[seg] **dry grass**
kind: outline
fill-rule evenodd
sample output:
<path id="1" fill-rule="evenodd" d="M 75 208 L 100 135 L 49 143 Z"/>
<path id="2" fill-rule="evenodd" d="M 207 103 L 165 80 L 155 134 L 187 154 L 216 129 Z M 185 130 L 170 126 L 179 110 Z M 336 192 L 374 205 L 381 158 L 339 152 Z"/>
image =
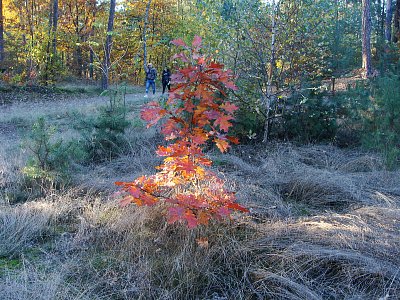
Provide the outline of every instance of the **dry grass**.
<path id="1" fill-rule="evenodd" d="M 24 154 L 15 146 L 4 143 L 3 144 L 0 138 L 0 205 L 8 203 L 19 193 L 23 182 L 23 177 L 21 172 L 19 171 L 27 160 L 24 158 Z"/>
<path id="2" fill-rule="evenodd" d="M 251 209 L 248 215 L 235 215 L 232 220 L 191 230 L 178 225 L 168 225 L 162 215 L 164 207 L 118 207 L 113 181 L 129 181 L 139 175 L 152 173 L 160 160 L 153 153 L 160 140 L 156 129 L 144 132 L 134 129 L 125 135 L 130 154 L 96 166 L 82 166 L 72 175 L 75 188 L 59 191 L 48 191 L 45 198 L 11 206 L 4 196 L 8 193 L 16 193 L 23 188 L 18 170 L 24 161 L 17 147 L 1 144 L 0 179 L 1 198 L 0 217 L 0 280 L 0 299 L 204 299 L 211 300 L 234 299 L 397 299 L 400 291 L 400 172 L 388 172 L 383 169 L 380 158 L 372 154 L 354 150 L 343 150 L 330 146 L 308 146 L 298 147 L 288 144 L 269 145 L 265 147 L 237 146 L 227 155 L 210 152 L 211 157 L 216 163 L 214 168 L 224 177 L 229 188 L 236 191 L 239 202 Z"/>
<path id="3" fill-rule="evenodd" d="M 39 238 L 49 229 L 48 226 L 51 219 L 60 212 L 51 203 L 45 202 L 29 202 L 23 205 L 13 206 L 3 205 L 5 206 L 0 206 L 0 257 L 10 256 L 14 256 L 24 251 L 30 244 L 32 242 Z"/>

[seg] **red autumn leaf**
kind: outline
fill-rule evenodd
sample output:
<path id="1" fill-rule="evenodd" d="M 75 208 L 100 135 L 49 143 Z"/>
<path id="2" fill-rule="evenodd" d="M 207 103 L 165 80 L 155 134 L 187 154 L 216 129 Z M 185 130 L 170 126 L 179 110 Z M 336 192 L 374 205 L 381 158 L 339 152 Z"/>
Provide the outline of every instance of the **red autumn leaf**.
<path id="1" fill-rule="evenodd" d="M 230 81 L 226 81 L 228 82 L 224 82 L 225 87 L 232 90 L 237 91 L 238 89 L 236 85 L 232 82 Z"/>
<path id="2" fill-rule="evenodd" d="M 187 47 L 186 43 L 180 38 L 178 39 L 172 40 L 171 43 L 172 44 L 179 47 L 179 46 L 186 47 Z"/>
<path id="3" fill-rule="evenodd" d="M 183 53 L 179 53 L 174 55 L 173 55 L 172 59 L 179 59 L 183 62 L 184 62 L 188 63 L 189 61 L 189 60 L 185 54 Z"/>
<path id="4" fill-rule="evenodd" d="M 132 186 L 127 189 L 127 191 L 128 193 L 135 198 L 140 198 L 142 193 L 140 189 L 136 186 Z"/>
<path id="5" fill-rule="evenodd" d="M 228 132 L 228 129 L 233 125 L 228 121 L 233 119 L 233 117 L 228 115 L 220 114 L 218 118 L 214 121 L 214 125 L 218 125 L 220 129 L 226 132 Z"/>
<path id="6" fill-rule="evenodd" d="M 228 208 L 224 206 L 220 207 L 217 211 L 218 215 L 220 215 L 222 217 L 228 217 L 230 214 L 230 212 Z"/>
<path id="7" fill-rule="evenodd" d="M 210 166 L 212 165 L 212 161 L 209 159 L 202 157 L 198 157 L 197 160 L 198 163 L 205 166 Z"/>
<path id="8" fill-rule="evenodd" d="M 161 133 L 165 135 L 168 140 L 173 139 L 174 139 L 177 137 L 177 133 L 178 127 L 177 129 L 177 124 L 176 120 L 169 118 L 163 125 L 161 131 Z"/>
<path id="9" fill-rule="evenodd" d="M 208 67 L 211 68 L 219 70 L 222 70 L 224 66 L 224 65 L 219 63 L 213 62 L 211 63 L 210 63 Z"/>
<path id="10" fill-rule="evenodd" d="M 202 56 L 201 56 L 197 58 L 197 62 L 200 66 L 201 65 L 205 63 L 205 58 Z"/>
<path id="11" fill-rule="evenodd" d="M 226 205 L 228 206 L 227 207 L 231 209 L 238 210 L 244 212 L 248 212 L 250 211 L 246 208 L 242 206 L 237 203 L 230 203 Z"/>
<path id="12" fill-rule="evenodd" d="M 190 159 L 186 158 L 185 158 L 181 160 L 180 159 L 178 163 L 177 161 L 177 165 L 176 169 L 177 171 L 181 171 L 185 172 L 186 175 L 193 173 L 196 173 L 196 167 Z"/>
<path id="13" fill-rule="evenodd" d="M 185 212 L 185 210 L 183 207 L 179 206 L 176 206 L 168 208 L 168 216 L 169 214 L 168 223 L 171 224 L 172 224 L 182 219 Z"/>
<path id="14" fill-rule="evenodd" d="M 191 229 L 195 228 L 198 224 L 198 222 L 195 216 L 191 210 L 187 210 L 184 216 L 184 218 L 187 222 L 189 229 Z"/>
<path id="15" fill-rule="evenodd" d="M 220 113 L 218 113 L 218 112 L 214 110 L 209 110 L 211 111 L 204 112 L 204 114 L 207 118 L 211 120 L 215 120 L 219 118 L 220 117 Z"/>
<path id="16" fill-rule="evenodd" d="M 226 102 L 222 104 L 221 107 L 223 109 L 231 114 L 232 114 L 237 110 L 238 110 L 239 107 L 229 102 Z"/>
<path id="17" fill-rule="evenodd" d="M 200 37 L 196 35 L 193 40 L 192 45 L 193 48 L 199 48 L 200 44 L 201 46 L 202 41 L 201 37 Z"/>
<path id="18" fill-rule="evenodd" d="M 184 74 L 179 73 L 175 73 L 171 75 L 171 82 L 174 84 L 178 84 L 185 83 L 186 81 L 186 80 L 183 75 Z M 180 86 L 176 86 L 174 87 L 173 88 L 175 93 L 179 90 Z M 179 97 L 179 95 L 174 94 L 175 98 Z"/>
<path id="19" fill-rule="evenodd" d="M 188 112 L 190 113 L 193 112 L 196 106 L 190 101 L 185 101 L 184 105 L 184 109 Z"/>
<path id="20" fill-rule="evenodd" d="M 227 136 L 226 138 L 232 143 L 237 145 L 238 144 L 240 143 L 238 138 L 237 137 Z"/>
<path id="21" fill-rule="evenodd" d="M 157 203 L 158 201 L 158 200 L 155 196 L 144 193 L 143 193 L 139 199 L 142 200 L 145 205 L 150 206 L 151 206 Z"/>
<path id="22" fill-rule="evenodd" d="M 126 196 L 121 200 L 120 199 L 119 205 L 122 207 L 124 207 L 128 205 L 133 202 L 133 200 L 132 196 L 128 196 L 130 195 Z"/>

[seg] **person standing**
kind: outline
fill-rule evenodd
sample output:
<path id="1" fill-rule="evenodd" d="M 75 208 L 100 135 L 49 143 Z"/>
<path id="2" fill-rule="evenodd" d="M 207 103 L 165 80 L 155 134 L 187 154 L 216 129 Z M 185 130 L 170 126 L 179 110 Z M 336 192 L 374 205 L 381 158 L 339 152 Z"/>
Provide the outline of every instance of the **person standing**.
<path id="1" fill-rule="evenodd" d="M 156 70 L 151 63 L 148 63 L 146 70 L 145 68 L 146 78 L 146 93 L 144 97 L 148 97 L 149 88 L 152 87 L 153 95 L 155 94 L 155 80 L 157 76 L 157 72 Z"/>
<path id="2" fill-rule="evenodd" d="M 162 94 L 164 94 L 166 89 L 167 88 L 168 88 L 168 92 L 170 91 L 170 87 L 171 75 L 170 69 L 166 67 L 164 67 L 162 74 L 162 88 L 163 86 Z"/>

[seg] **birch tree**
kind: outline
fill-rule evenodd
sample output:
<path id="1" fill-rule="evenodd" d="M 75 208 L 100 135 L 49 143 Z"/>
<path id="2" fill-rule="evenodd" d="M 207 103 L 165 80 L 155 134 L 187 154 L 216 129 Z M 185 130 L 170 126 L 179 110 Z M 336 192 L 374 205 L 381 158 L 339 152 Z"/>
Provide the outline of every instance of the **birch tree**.
<path id="1" fill-rule="evenodd" d="M 3 4 L 2 0 L 0 0 L 0 64 L 3 62 L 4 58 L 4 38 L 3 33 L 4 29 L 3 12 Z"/>
<path id="2" fill-rule="evenodd" d="M 147 64 L 147 36 L 146 31 L 147 33 L 148 22 L 150 7 L 152 0 L 148 0 L 146 7 L 145 15 L 144 17 L 143 36 L 143 64 L 144 70 L 146 70 Z"/>
<path id="3" fill-rule="evenodd" d="M 371 19 L 370 4 L 370 0 L 362 0 L 362 67 L 364 72 L 363 76 L 367 78 L 371 76 L 372 72 L 371 59 Z"/>

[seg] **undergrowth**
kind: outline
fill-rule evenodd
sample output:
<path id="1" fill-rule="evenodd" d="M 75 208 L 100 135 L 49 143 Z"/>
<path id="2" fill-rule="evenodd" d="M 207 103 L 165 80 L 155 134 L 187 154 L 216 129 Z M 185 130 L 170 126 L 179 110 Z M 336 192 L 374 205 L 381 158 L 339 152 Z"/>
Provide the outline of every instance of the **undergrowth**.
<path id="1" fill-rule="evenodd" d="M 2 254 L 10 263 L 0 263 L 0 299 L 23 299 L 27 297 L 46 299 L 76 299 L 77 295 L 82 299 L 315 299 L 395 299 L 400 289 L 398 271 L 400 246 L 398 236 L 400 220 L 397 173 L 383 172 L 378 158 L 367 153 L 343 150 L 330 146 L 315 146 L 299 147 L 277 144 L 268 151 L 241 146 L 233 149 L 227 157 L 215 154 L 224 164 L 227 184 L 237 191 L 237 197 L 252 211 L 247 215 L 236 215 L 230 220 L 191 230 L 177 224 L 168 224 L 160 212 L 166 208 L 161 205 L 142 208 L 131 207 L 121 208 L 114 197 L 109 197 L 111 191 L 102 192 L 80 188 L 48 194 L 44 199 L 22 205 L 1 207 L 2 219 L 7 225 L 1 233 L 1 245 L 8 245 L 8 249 Z M 137 150 L 134 155 L 103 165 L 109 169 L 98 182 L 108 178 L 111 182 L 117 174 L 128 174 L 132 164 L 139 166 L 139 161 L 147 155 Z M 365 167 L 359 168 L 362 160 Z"/>

